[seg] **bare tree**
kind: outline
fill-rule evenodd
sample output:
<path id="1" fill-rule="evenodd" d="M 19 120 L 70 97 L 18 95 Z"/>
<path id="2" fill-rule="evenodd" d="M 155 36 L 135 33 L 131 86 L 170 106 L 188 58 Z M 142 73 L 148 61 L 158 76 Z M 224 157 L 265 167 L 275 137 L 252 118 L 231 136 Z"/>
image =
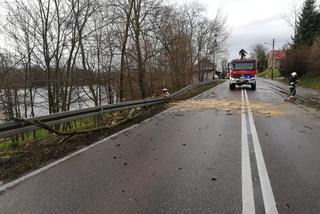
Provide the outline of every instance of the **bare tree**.
<path id="1" fill-rule="evenodd" d="M 204 8 L 196 2 L 180 7 L 173 5 L 166 5 L 160 0 L 111 0 L 106 2 L 101 0 L 14 0 L 14 4 L 8 4 L 6 22 L 3 26 L 11 48 L 9 52 L 11 59 L 6 59 L 2 69 L 13 66 L 0 90 L 3 106 L 9 109 L 11 117 L 32 117 L 37 115 L 38 107 L 47 108 L 47 113 L 54 113 L 79 108 L 86 104 L 98 106 L 104 103 L 112 103 L 125 100 L 143 98 L 156 94 L 164 87 L 176 90 L 192 82 L 196 69 L 200 80 L 209 79 L 205 75 L 206 63 L 215 64 L 215 60 L 224 50 L 224 44 L 228 35 L 223 17 L 219 10 L 215 19 L 209 19 L 205 14 Z"/>
<path id="2" fill-rule="evenodd" d="M 291 11 L 285 11 L 283 15 L 282 14 L 283 18 L 293 30 L 294 32 L 294 36 L 296 33 L 296 31 L 298 23 L 299 13 L 300 9 L 298 8 L 297 3 L 295 0 L 292 0 L 292 6 L 290 10 Z"/>

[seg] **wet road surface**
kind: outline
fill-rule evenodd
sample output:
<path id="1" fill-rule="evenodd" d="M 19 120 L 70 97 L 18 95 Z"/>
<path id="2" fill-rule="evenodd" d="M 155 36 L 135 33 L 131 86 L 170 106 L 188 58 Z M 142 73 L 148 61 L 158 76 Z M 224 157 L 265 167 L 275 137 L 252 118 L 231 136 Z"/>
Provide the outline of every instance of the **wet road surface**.
<path id="1" fill-rule="evenodd" d="M 179 103 L 167 111 L 137 126 L 94 146 L 87 150 L 4 191 L 0 196 L 0 213 L 174 213 L 295 213 L 299 214 L 320 213 L 320 115 L 316 111 L 284 101 L 283 96 L 273 90 L 266 82 L 258 81 L 257 90 L 252 92 L 249 88 L 238 88 L 234 91 L 230 91 L 227 82 L 202 94 L 195 99 Z"/>

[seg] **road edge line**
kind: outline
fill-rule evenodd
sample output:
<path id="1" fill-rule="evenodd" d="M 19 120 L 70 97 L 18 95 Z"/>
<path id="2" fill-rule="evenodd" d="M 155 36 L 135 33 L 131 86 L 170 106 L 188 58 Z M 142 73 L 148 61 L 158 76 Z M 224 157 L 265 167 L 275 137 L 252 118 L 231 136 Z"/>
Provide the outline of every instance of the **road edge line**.
<path id="1" fill-rule="evenodd" d="M 170 111 L 174 107 L 171 107 L 149 118 L 144 120 L 137 124 L 135 124 L 103 139 L 84 148 L 74 152 L 49 164 L 42 167 L 26 174 L 19 178 L 4 184 L 0 185 L 0 194 L 13 187 L 37 175 L 66 161 L 71 158 L 76 156 L 100 144 L 104 143 L 112 138 L 113 138 L 130 130 L 150 121 Z M 215 88 L 223 84 L 223 83 L 213 87 L 214 88 Z M 200 94 L 207 92 L 205 91 Z M 196 95 L 195 97 L 196 97 L 200 95 Z M 213 89 L 211 88 L 212 89 L 207 89 L 209 90 Z M 194 98 L 189 98 L 191 99 L 195 98 L 193 97 Z"/>
<path id="2" fill-rule="evenodd" d="M 129 127 L 111 135 L 103 139 L 84 148 L 74 152 L 49 164 L 36 170 L 29 173 L 17 179 L 4 184 L 0 186 L 0 193 L 4 192 L 4 191 L 17 185 L 22 182 L 27 180 L 37 175 L 66 161 L 98 145 L 104 143 L 112 138 L 113 138 L 130 130 L 150 121 L 158 117 L 172 109 L 173 108 L 169 108 L 157 114 L 152 117 L 142 121 L 142 122 L 133 125 Z"/>

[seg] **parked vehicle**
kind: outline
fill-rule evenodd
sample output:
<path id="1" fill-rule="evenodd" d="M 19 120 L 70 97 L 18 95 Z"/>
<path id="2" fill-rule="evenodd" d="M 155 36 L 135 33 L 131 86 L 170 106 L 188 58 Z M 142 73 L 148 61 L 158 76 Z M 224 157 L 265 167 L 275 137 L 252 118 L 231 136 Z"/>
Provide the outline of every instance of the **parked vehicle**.
<path id="1" fill-rule="evenodd" d="M 230 90 L 234 90 L 238 84 L 238 86 L 245 85 L 250 85 L 252 90 L 256 90 L 256 59 L 250 58 L 246 58 L 248 59 L 235 59 L 231 61 L 229 69 L 230 71 L 229 84 Z"/>

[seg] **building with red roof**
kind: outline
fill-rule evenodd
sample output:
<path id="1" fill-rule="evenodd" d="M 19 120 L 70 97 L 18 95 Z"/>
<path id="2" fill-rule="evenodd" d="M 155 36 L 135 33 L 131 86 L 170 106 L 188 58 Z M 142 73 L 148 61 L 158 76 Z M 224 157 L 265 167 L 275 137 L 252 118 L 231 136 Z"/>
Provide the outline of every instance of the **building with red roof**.
<path id="1" fill-rule="evenodd" d="M 268 54 L 268 67 L 271 68 L 272 68 L 272 62 L 273 56 L 274 54 L 275 66 L 276 68 L 280 68 L 281 62 L 281 61 L 285 56 L 285 51 L 280 50 L 276 50 L 274 51 L 270 51 Z"/>

